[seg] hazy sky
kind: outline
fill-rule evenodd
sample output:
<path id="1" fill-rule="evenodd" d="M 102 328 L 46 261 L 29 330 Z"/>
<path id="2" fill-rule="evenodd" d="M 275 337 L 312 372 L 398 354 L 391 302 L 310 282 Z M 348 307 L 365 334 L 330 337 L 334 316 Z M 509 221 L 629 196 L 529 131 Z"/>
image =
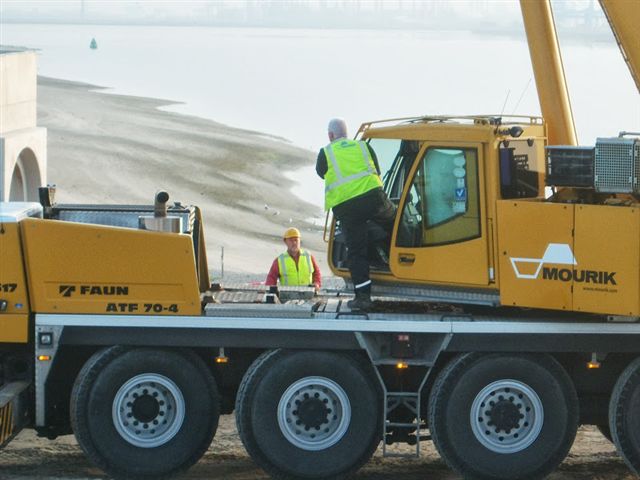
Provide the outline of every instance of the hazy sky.
<path id="1" fill-rule="evenodd" d="M 187 0 L 183 1 L 161 0 L 27 0 L 1 0 L 0 5 L 1 22 L 135 23 L 198 25 L 202 24 L 295 27 L 397 28 L 401 27 L 451 29 L 474 27 L 480 29 L 500 29 L 509 28 L 520 20 L 519 2 L 515 0 L 273 0 Z M 564 0 L 553 2 L 557 21 L 585 24 L 595 29 L 601 29 L 604 19 L 596 0 Z"/>

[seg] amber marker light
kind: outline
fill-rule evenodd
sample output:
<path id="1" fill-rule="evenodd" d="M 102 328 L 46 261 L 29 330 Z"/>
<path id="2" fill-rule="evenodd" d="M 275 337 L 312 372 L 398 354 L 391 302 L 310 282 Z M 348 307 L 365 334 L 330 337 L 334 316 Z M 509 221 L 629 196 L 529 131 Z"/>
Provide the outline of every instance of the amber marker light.
<path id="1" fill-rule="evenodd" d="M 51 360 L 51 356 L 47 355 L 40 355 L 36 358 L 40 361 L 49 361 Z"/>
<path id="2" fill-rule="evenodd" d="M 399 362 L 396 364 L 396 368 L 399 370 L 407 369 L 408 368 L 408 364 L 404 362 Z"/>
<path id="3" fill-rule="evenodd" d="M 229 362 L 228 358 L 225 354 L 224 347 L 220 347 L 218 356 L 215 359 L 215 363 L 220 364 L 225 364 Z"/>
<path id="4" fill-rule="evenodd" d="M 593 353 L 591 359 L 587 364 L 587 368 L 590 369 L 598 369 L 601 367 L 601 363 L 598 361 L 596 353 Z"/>

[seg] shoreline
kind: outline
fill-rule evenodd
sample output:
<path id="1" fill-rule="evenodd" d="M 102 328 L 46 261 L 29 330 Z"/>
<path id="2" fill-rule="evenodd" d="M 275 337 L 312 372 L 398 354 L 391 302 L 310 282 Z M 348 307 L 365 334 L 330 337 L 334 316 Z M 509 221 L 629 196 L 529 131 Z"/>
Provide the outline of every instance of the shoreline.
<path id="1" fill-rule="evenodd" d="M 284 172 L 294 172 L 315 162 L 315 154 L 268 134 L 232 127 L 205 118 L 165 110 L 160 107 L 180 103 L 169 100 L 104 92 L 105 87 L 85 83 L 38 76 L 38 125 L 48 129 L 48 183 L 57 184 L 57 201 L 61 203 L 90 203 L 143 204 L 152 203 L 155 192 L 160 189 L 168 191 L 172 201 L 197 205 L 203 210 L 209 264 L 214 272 L 220 272 L 219 255 L 222 246 L 225 252 L 225 273 L 250 274 L 263 281 L 273 259 L 283 251 L 282 232 L 291 225 L 303 231 L 303 246 L 314 254 L 325 274 L 329 273 L 326 263 L 326 251 L 321 229 L 306 220 L 322 215 L 321 207 L 293 197 L 291 180 Z"/>

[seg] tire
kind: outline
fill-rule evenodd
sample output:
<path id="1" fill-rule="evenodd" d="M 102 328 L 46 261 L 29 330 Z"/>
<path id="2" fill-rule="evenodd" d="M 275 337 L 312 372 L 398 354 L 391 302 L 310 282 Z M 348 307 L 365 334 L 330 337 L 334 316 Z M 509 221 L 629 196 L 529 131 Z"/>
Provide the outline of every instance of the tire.
<path id="1" fill-rule="evenodd" d="M 640 357 L 631 363 L 623 372 L 614 386 L 609 406 L 609 417 L 611 434 L 618 451 L 628 466 L 636 475 L 640 475 Z"/>
<path id="2" fill-rule="evenodd" d="M 557 361 L 548 355 L 508 354 L 483 354 L 472 353 L 459 356 L 450 362 L 437 377 L 431 392 L 429 403 L 429 422 L 432 438 L 440 454 L 449 466 L 465 478 L 488 479 L 536 479 L 546 477 L 566 457 L 575 437 L 579 420 L 577 396 L 569 377 Z"/>
<path id="3" fill-rule="evenodd" d="M 271 350 L 259 357 L 245 374 L 236 399 L 236 421 L 239 434 L 247 451 L 257 464 L 275 478 L 288 479 L 308 479 L 341 478 L 354 472 L 370 459 L 381 439 L 381 401 L 366 365 L 347 355 L 317 351 L 301 351 Z"/>
<path id="4" fill-rule="evenodd" d="M 79 444 L 90 459 L 109 475 L 118 478 L 155 479 L 167 477 L 185 470 L 198 461 L 210 445 L 217 427 L 219 415 L 219 397 L 213 377 L 200 358 L 189 352 L 116 346 L 97 352 L 84 365 L 73 386 L 70 409 L 72 427 Z"/>
<path id="5" fill-rule="evenodd" d="M 596 425 L 596 427 L 601 434 L 609 441 L 613 444 L 613 440 L 611 432 L 609 425 Z"/>

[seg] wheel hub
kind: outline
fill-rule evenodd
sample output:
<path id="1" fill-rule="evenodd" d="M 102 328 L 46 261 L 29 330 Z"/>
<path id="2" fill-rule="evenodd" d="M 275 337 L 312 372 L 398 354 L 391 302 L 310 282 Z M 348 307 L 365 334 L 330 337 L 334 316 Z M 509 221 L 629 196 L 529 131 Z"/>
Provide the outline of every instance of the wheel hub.
<path id="1" fill-rule="evenodd" d="M 134 400 L 131 411 L 135 419 L 141 422 L 147 423 L 151 422 L 158 417 L 158 415 L 161 410 L 157 400 L 149 394 L 139 397 Z"/>
<path id="2" fill-rule="evenodd" d="M 301 402 L 297 409 L 297 414 L 303 426 L 311 428 L 316 428 L 328 422 L 329 409 L 325 407 L 326 398 L 322 401 L 318 398 L 309 398 Z"/>
<path id="3" fill-rule="evenodd" d="M 279 402 L 277 413 L 279 427 L 285 438 L 293 445 L 304 450 L 315 451 L 326 449 L 338 442 L 344 435 L 348 429 L 351 417 L 351 409 L 349 399 L 342 387 L 332 380 L 324 377 L 305 377 L 295 382 L 286 389 Z"/>
<path id="4" fill-rule="evenodd" d="M 506 379 L 494 382 L 488 385 L 479 392 L 473 402 L 470 412 L 470 423 L 475 437 L 486 448 L 494 452 L 504 454 L 511 454 L 523 450 L 532 444 L 537 438 L 542 428 L 544 417 L 544 411 L 542 403 L 536 392 L 530 387 L 522 382 L 515 380 Z"/>
<path id="5" fill-rule="evenodd" d="M 143 448 L 153 448 L 163 445 L 173 438 L 181 428 L 185 414 L 185 402 L 180 390 L 174 382 L 165 376 L 157 374 L 141 374 L 132 378 L 122 385 L 115 396 L 112 405 L 112 417 L 114 426 L 119 435 L 130 444 Z"/>
<path id="6" fill-rule="evenodd" d="M 491 422 L 488 422 L 489 426 L 495 425 L 495 427 L 502 431 L 509 431 L 518 427 L 520 419 L 524 417 L 520 412 L 520 410 L 517 405 L 508 400 L 502 400 L 495 404 L 493 408 L 489 410 L 487 415 L 491 418 Z"/>

